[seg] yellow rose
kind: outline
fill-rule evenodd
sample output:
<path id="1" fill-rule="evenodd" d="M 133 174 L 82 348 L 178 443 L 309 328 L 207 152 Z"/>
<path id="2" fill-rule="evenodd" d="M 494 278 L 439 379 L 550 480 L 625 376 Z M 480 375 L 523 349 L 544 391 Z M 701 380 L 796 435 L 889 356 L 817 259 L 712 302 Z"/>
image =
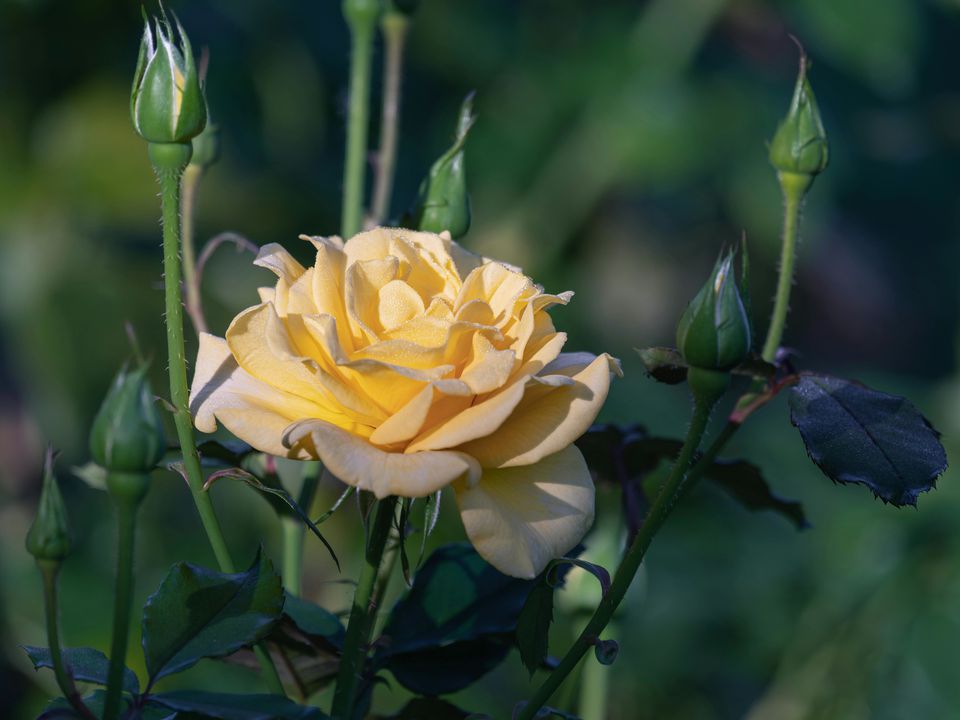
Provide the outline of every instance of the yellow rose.
<path id="1" fill-rule="evenodd" d="M 572 443 L 592 424 L 607 395 L 612 373 L 619 373 L 619 363 L 608 355 L 560 352 L 567 336 L 556 331 L 546 309 L 568 302 L 573 293 L 549 295 L 518 270 L 470 253 L 443 235 L 380 227 L 343 242 L 338 238 L 307 238 L 317 249 L 315 266 L 306 269 L 278 244 L 264 246 L 255 262 L 279 276 L 275 288 L 260 288 L 261 303 L 238 314 L 223 338 L 202 334 L 190 402 L 197 429 L 211 433 L 219 423 L 260 451 L 295 458 L 318 458 L 338 479 L 379 496 L 421 497 L 452 485 L 466 532 L 481 556 L 504 573 L 531 578 L 578 543 L 593 522 L 594 488 L 584 459 Z"/>

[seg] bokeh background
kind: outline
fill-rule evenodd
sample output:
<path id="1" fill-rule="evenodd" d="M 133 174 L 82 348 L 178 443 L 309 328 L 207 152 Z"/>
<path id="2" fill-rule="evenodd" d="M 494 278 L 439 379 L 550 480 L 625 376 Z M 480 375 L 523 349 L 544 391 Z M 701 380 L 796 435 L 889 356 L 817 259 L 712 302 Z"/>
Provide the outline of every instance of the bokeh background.
<path id="1" fill-rule="evenodd" d="M 521 266 L 552 291 L 576 290 L 572 305 L 553 314 L 575 349 L 606 350 L 622 358 L 627 376 L 616 384 L 602 419 L 643 423 L 656 434 L 678 436 L 688 412 L 684 388 L 658 386 L 644 377 L 633 347 L 671 343 L 675 320 L 708 271 L 721 245 L 747 233 L 752 254 L 757 322 L 765 322 L 775 278 L 781 203 L 764 148 L 789 100 L 797 65 L 796 34 L 813 58 L 812 78 L 831 142 L 831 165 L 810 192 L 787 342 L 801 350 L 800 363 L 911 396 L 942 432 L 953 457 L 960 423 L 957 363 L 960 160 L 960 5 L 951 0 L 647 0 L 460 0 L 422 0 L 409 36 L 394 217 L 406 207 L 429 164 L 448 144 L 461 97 L 476 89 L 479 119 L 466 147 L 475 223 L 464 244 Z M 110 0 L 0 0 L 0 717 L 33 718 L 55 688 L 49 673 L 34 673 L 16 644 L 44 644 L 39 578 L 21 543 L 36 504 L 44 443 L 62 449 L 58 470 L 70 506 L 77 548 L 64 569 L 62 616 L 67 644 L 108 648 L 114 530 L 108 499 L 73 476 L 71 467 L 87 461 L 86 431 L 112 376 L 130 352 L 122 325 L 131 322 L 154 362 L 154 386 L 164 388 L 158 201 L 144 145 L 129 126 L 128 93 L 141 30 L 139 3 Z M 781 398 L 740 433 L 729 453 L 757 461 L 778 493 L 803 500 L 813 529 L 799 533 L 777 515 L 749 513 L 709 486 L 695 492 L 660 536 L 615 631 L 622 655 L 609 670 L 609 718 L 799 720 L 805 718 L 960 718 L 960 493 L 951 473 L 914 510 L 886 507 L 862 488 L 834 486 L 808 462 Z M 280 242 L 306 259 L 298 233 L 331 234 L 338 230 L 348 41 L 337 2 L 171 1 L 197 47 L 210 47 L 209 104 L 222 130 L 223 158 L 203 181 L 197 220 L 200 239 L 231 229 L 258 243 Z M 138 603 L 177 559 L 214 564 L 181 479 L 158 472 L 140 527 Z M 223 248 L 204 276 L 205 305 L 213 330 L 221 331 L 268 277 L 246 255 Z M 214 491 L 235 555 L 251 557 L 258 541 L 277 557 L 280 533 L 270 507 L 246 487 L 222 484 Z M 460 706 L 502 717 L 532 689 L 515 654 L 476 688 L 453 698 Z M 308 542 L 307 595 L 341 610 L 349 595 L 318 542 Z M 245 671 L 208 661 L 168 683 L 250 690 L 259 682 Z M 326 525 L 350 575 L 360 536 L 356 511 L 346 507 Z M 434 544 L 463 536 L 449 497 Z M 378 691 L 378 708 L 389 712 L 408 697 L 395 683 Z M 572 631 L 569 613 L 561 613 L 551 648 L 562 653 Z M 338 494 L 326 486 L 313 509 L 318 515 Z M 577 687 L 554 703 L 576 712 Z"/>

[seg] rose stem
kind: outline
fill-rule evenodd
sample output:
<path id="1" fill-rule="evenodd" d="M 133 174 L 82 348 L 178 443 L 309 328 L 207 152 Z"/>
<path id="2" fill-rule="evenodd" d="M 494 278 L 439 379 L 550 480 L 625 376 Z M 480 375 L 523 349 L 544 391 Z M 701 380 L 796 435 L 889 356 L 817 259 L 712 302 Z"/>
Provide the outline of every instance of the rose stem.
<path id="1" fill-rule="evenodd" d="M 690 425 L 683 445 L 669 477 L 662 487 L 642 526 L 624 556 L 616 572 L 611 585 L 583 630 L 557 666 L 535 692 L 533 698 L 523 706 L 515 716 L 516 720 L 533 720 L 541 708 L 574 669 L 606 627 L 626 593 L 653 539 L 670 514 L 681 492 L 688 468 L 704 434 L 712 407 L 712 403 L 695 402 Z"/>
<path id="2" fill-rule="evenodd" d="M 365 552 L 365 556 L 352 606 L 345 636 L 331 713 L 334 720 L 348 720 L 352 718 L 357 688 L 363 672 L 369 642 L 370 632 L 375 621 L 377 609 L 373 600 L 373 594 L 385 548 L 393 523 L 397 498 L 392 496 L 379 501 Z"/>
<path id="3" fill-rule="evenodd" d="M 174 420 L 184 462 L 184 470 L 189 488 L 205 531 L 221 570 L 227 573 L 235 573 L 235 567 L 226 544 L 211 498 L 203 489 L 204 478 L 196 445 L 188 402 L 189 395 L 186 370 L 181 289 L 180 240 L 180 179 L 192 152 L 190 144 L 165 144 L 149 143 L 148 150 L 161 188 L 165 291 L 165 304 L 171 401 L 174 407 Z M 266 683 L 272 692 L 284 695 L 283 687 L 271 658 L 264 648 L 258 645 L 254 649 L 260 663 Z"/>
<path id="4" fill-rule="evenodd" d="M 134 583 L 134 551 L 136 528 L 136 515 L 142 497 L 123 497 L 114 495 L 118 523 L 117 570 L 114 603 L 113 631 L 107 687 L 103 713 L 104 720 L 113 720 L 119 713 L 124 674 L 126 667 L 126 659 L 131 611 L 132 607 Z"/>
<path id="5" fill-rule="evenodd" d="M 84 718 L 88 720 L 97 720 L 93 714 L 83 701 L 75 685 L 72 677 L 68 672 L 63 660 L 59 634 L 58 611 L 58 578 L 61 565 L 59 561 L 43 560 L 38 560 L 37 564 L 41 571 L 44 589 L 44 599 L 48 645 L 51 656 L 51 661 L 57 683 L 70 705 Z"/>
<path id="6" fill-rule="evenodd" d="M 377 156 L 370 215 L 375 226 L 381 224 L 388 215 L 394 179 L 396 160 L 403 63 L 409 20 L 406 14 L 394 8 L 391 3 L 381 19 L 380 26 L 384 41 L 384 85 L 382 102 L 380 147 Z"/>
<path id="7" fill-rule="evenodd" d="M 348 239 L 360 231 L 363 209 L 364 173 L 366 160 L 369 106 L 369 95 L 373 41 L 377 18 L 375 13 L 365 12 L 350 13 L 344 12 L 349 27 L 352 41 L 351 50 L 348 119 L 341 226 L 341 233 L 344 239 Z"/>
<path id="8" fill-rule="evenodd" d="M 781 342 L 789 309 L 789 303 L 792 285 L 801 209 L 804 196 L 812 180 L 812 175 L 779 172 L 778 176 L 783 194 L 784 206 L 783 236 L 780 263 L 780 269 L 774 307 L 765 343 L 763 347 L 762 356 L 766 362 L 773 362 Z"/>

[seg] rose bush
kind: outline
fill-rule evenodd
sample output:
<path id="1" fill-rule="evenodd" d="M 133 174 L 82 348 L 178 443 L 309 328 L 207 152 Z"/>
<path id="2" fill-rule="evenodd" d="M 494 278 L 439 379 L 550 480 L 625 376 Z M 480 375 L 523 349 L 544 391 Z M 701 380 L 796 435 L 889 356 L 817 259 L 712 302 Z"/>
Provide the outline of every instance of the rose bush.
<path id="1" fill-rule="evenodd" d="M 202 334 L 190 402 L 197 429 L 214 432 L 218 422 L 260 451 L 293 458 L 318 458 L 338 479 L 379 496 L 421 497 L 452 486 L 466 532 L 480 554 L 503 573 L 532 578 L 552 559 L 570 550 L 592 525 L 595 489 L 583 457 L 572 443 L 592 424 L 607 395 L 612 373 L 619 373 L 618 361 L 605 354 L 561 353 L 567 335 L 556 331 L 547 309 L 568 302 L 573 293 L 547 294 L 517 269 L 470 253 L 443 235 L 380 227 L 343 242 L 338 238 L 307 238 L 316 248 L 316 265 L 306 269 L 277 243 L 263 247 L 255 263 L 277 274 L 276 287 L 260 289 L 261 303 L 238 314 L 223 338 Z"/>

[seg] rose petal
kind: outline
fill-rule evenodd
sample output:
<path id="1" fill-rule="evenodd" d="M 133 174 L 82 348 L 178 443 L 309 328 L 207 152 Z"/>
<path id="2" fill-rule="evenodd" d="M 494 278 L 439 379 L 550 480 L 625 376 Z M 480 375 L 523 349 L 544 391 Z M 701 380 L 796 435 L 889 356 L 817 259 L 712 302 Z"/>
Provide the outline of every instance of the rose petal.
<path id="1" fill-rule="evenodd" d="M 190 408 L 197 429 L 203 432 L 215 432 L 218 420 L 234 435 L 261 451 L 280 456 L 293 456 L 282 443 L 283 430 L 295 420 L 316 415 L 319 409 L 311 402 L 258 381 L 239 367 L 233 357 L 225 340 L 202 332 L 190 398 Z"/>
<path id="2" fill-rule="evenodd" d="M 317 456 L 329 470 L 343 482 L 373 492 L 379 498 L 395 495 L 406 497 L 424 497 L 448 485 L 459 477 L 475 483 L 481 470 L 473 459 L 462 453 L 448 451 L 408 454 L 385 452 L 365 440 L 328 423 L 315 420 L 305 420 L 289 426 L 284 436 L 284 444 L 294 450 L 302 450 Z"/>
<path id="3" fill-rule="evenodd" d="M 591 365 L 572 376 L 574 383 L 553 388 L 544 393 L 528 393 L 507 420 L 494 433 L 463 445 L 458 448 L 476 458 L 484 468 L 500 468 L 531 464 L 568 446 L 588 429 L 598 414 L 608 393 L 611 375 L 619 367 L 609 355 L 604 354 L 595 358 Z"/>
<path id="4" fill-rule="evenodd" d="M 587 465 L 578 449 L 572 445 L 531 465 L 497 470 L 484 470 L 479 482 L 472 487 L 462 480 L 455 484 L 456 499 L 466 533 L 480 555 L 501 572 L 515 577 L 532 578 L 541 572 L 552 559 L 563 556 L 579 542 L 590 528 L 594 515 L 594 488 Z"/>

